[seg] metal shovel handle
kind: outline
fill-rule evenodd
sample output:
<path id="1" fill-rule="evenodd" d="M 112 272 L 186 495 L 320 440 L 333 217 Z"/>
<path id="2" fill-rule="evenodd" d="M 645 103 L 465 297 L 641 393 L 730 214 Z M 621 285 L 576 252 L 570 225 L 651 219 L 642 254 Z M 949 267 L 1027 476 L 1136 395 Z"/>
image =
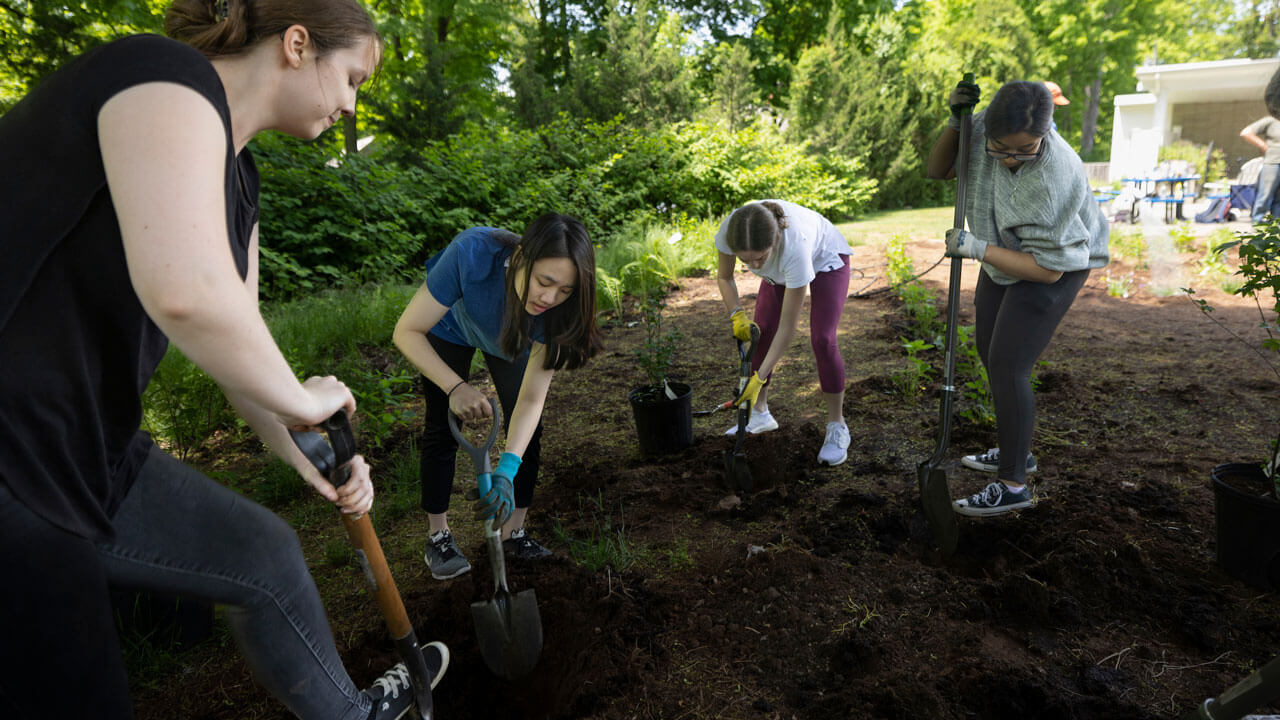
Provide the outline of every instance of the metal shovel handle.
<path id="1" fill-rule="evenodd" d="M 486 441 L 478 447 L 470 443 L 462 433 L 459 427 L 457 416 L 451 411 L 447 413 L 450 431 L 455 439 L 471 458 L 478 476 L 488 477 L 492 471 L 490 452 L 496 441 L 502 418 L 500 406 L 495 398 L 489 396 L 488 400 L 492 410 L 492 423 Z M 480 487 L 481 494 L 487 493 L 488 487 Z"/>

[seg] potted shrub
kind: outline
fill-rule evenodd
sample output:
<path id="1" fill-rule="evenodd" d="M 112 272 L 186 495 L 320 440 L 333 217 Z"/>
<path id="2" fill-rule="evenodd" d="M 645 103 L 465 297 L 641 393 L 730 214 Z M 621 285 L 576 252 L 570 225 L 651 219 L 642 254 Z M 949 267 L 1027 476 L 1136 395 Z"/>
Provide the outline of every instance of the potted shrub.
<path id="1" fill-rule="evenodd" d="M 1231 462 L 1218 465 L 1211 472 L 1215 501 L 1218 563 L 1230 574 L 1264 590 L 1280 589 L 1280 493 L 1277 466 L 1280 459 L 1280 436 L 1272 439 L 1266 459 L 1261 462 Z M 1230 333 L 1263 359 L 1280 379 L 1277 358 L 1280 354 L 1280 328 L 1277 324 L 1277 315 L 1280 311 L 1280 221 L 1273 218 L 1248 233 L 1240 233 L 1236 240 L 1217 246 L 1216 253 L 1237 247 L 1240 263 L 1236 273 L 1244 282 L 1233 294 L 1253 298 L 1257 306 L 1264 335 L 1259 347 L 1235 334 Z M 1194 301 L 1211 320 L 1213 308 L 1203 299 Z"/>
<path id="2" fill-rule="evenodd" d="M 681 337 L 678 329 L 673 327 L 664 329 L 663 318 L 664 303 L 657 295 L 648 295 L 641 304 L 642 322 L 645 332 L 645 341 L 635 354 L 637 359 L 647 378 L 647 384 L 633 388 L 628 396 L 636 423 L 641 451 L 646 454 L 662 454 L 676 451 L 692 445 L 691 385 L 670 381 L 667 375 Z"/>

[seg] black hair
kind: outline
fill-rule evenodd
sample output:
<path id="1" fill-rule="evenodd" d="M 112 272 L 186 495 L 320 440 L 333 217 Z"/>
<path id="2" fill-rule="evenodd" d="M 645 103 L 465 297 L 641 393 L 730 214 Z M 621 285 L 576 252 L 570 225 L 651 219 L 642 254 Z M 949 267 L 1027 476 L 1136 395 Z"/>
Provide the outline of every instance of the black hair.
<path id="1" fill-rule="evenodd" d="M 1022 132 L 1038 137 L 1045 137 L 1052 128 L 1054 107 L 1050 91 L 1041 82 L 1013 81 L 1007 83 L 998 90 L 986 109 L 984 115 L 987 137 L 996 139 Z"/>
<path id="2" fill-rule="evenodd" d="M 514 358 L 531 345 L 530 329 L 533 321 L 517 291 L 515 279 L 520 275 L 527 294 L 535 261 L 546 258 L 569 258 L 577 269 L 577 281 L 571 297 L 543 314 L 546 336 L 546 353 L 544 369 L 574 369 L 583 365 L 603 348 L 601 334 L 596 322 L 596 286 L 594 250 L 586 229 L 576 218 L 558 213 L 547 213 L 533 221 L 516 243 L 514 234 L 503 234 L 500 239 L 515 247 L 506 278 L 506 307 L 499 345 L 506 354 Z"/>

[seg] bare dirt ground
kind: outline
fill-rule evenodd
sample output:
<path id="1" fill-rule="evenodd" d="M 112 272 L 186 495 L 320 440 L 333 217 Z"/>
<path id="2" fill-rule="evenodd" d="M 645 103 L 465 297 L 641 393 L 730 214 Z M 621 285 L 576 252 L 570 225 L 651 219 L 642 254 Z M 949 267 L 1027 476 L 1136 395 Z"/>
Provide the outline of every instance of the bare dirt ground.
<path id="1" fill-rule="evenodd" d="M 1218 694 L 1273 657 L 1280 646 L 1280 598 L 1231 578 L 1216 565 L 1211 467 L 1227 461 L 1261 461 L 1279 422 L 1276 376 L 1181 296 L 1153 297 L 1150 269 L 1117 263 L 1109 273 L 1134 272 L 1134 294 L 1125 300 L 1108 295 L 1101 270 L 1092 276 L 1038 367 L 1037 507 L 1012 516 L 979 521 L 961 517 L 959 551 L 947 558 L 936 551 L 919 507 L 915 466 L 930 455 L 937 438 L 937 387 L 910 399 L 894 392 L 891 377 L 906 362 L 899 338 L 905 326 L 898 301 L 885 292 L 849 301 L 839 332 L 848 373 L 845 411 L 854 439 L 847 463 L 830 469 L 815 463 L 824 424 L 805 327 L 775 376 L 770 405 L 782 428 L 745 440 L 756 488 L 734 505 L 722 478 L 728 414 L 694 419 L 694 445 L 670 456 L 641 457 L 626 393 L 644 381 L 632 353 L 644 339 L 632 313 L 608 324 L 608 351 L 585 369 L 559 374 L 548 402 L 541 486 L 528 524 L 556 553 L 548 561 L 509 564 L 512 587 L 536 589 L 546 641 L 534 674 L 515 685 L 496 680 L 480 660 L 468 605 L 493 593 L 481 535 L 456 501 L 456 531 L 475 571 L 449 582 L 432 581 L 420 558 L 426 519 L 414 511 L 378 523 L 393 571 L 422 639 L 443 639 L 453 650 L 453 664 L 435 694 L 438 718 L 618 718 L 1118 719 L 1173 718 Z M 135 673 L 133 690 L 139 718 L 279 718 L 287 715 L 253 683 L 226 636 L 220 631 L 160 671 Z M 301 532 L 345 659 L 358 682 L 368 682 L 394 660 L 394 653 L 354 566 L 324 560 L 342 530 L 334 518 Z M 669 298 L 668 318 L 684 335 L 672 375 L 694 386 L 693 409 L 708 409 L 728 398 L 738 359 L 712 278 L 685 279 Z M 571 559 L 568 538 L 622 538 L 636 561 L 625 569 L 588 570 Z M 1198 287 L 1218 309 L 1215 316 L 1243 334 L 1256 329 L 1253 303 Z M 957 420 L 951 437 L 952 459 L 995 445 L 994 429 Z M 956 466 L 950 480 L 954 495 L 976 491 L 990 478 Z M 966 264 L 960 321 L 972 324 L 972 290 L 979 266 Z M 913 242 L 916 268 L 925 269 L 941 255 L 941 241 Z M 874 277 L 884 260 L 872 247 L 859 247 L 852 263 Z M 946 263 L 923 278 L 940 298 L 945 297 Z"/>

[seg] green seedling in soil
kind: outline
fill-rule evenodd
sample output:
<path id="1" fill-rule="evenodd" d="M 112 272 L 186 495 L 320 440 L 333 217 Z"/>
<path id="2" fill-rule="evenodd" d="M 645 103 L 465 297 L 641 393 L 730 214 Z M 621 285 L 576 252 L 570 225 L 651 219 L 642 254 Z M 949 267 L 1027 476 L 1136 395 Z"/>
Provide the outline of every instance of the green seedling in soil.
<path id="1" fill-rule="evenodd" d="M 619 509 L 619 519 L 616 526 L 612 517 L 604 509 L 603 493 L 595 497 L 585 496 L 585 510 L 583 495 L 579 495 L 578 520 L 585 520 L 588 512 L 590 513 L 588 535 L 584 538 L 575 537 L 559 516 L 555 517 L 552 531 L 555 539 L 569 547 L 571 557 L 579 564 L 595 572 L 609 567 L 615 572 L 621 572 L 631 567 L 638 558 L 639 552 L 629 541 L 621 507 Z"/>
<path id="2" fill-rule="evenodd" d="M 1169 228 L 1169 232 L 1175 250 L 1180 253 L 1194 252 L 1196 243 L 1196 235 L 1189 222 L 1181 222 Z"/>
<path id="3" fill-rule="evenodd" d="M 910 340 L 900 338 L 907 355 L 907 366 L 902 370 L 894 373 L 890 376 L 896 392 L 905 398 L 913 399 L 917 396 L 933 375 L 933 369 L 930 363 L 919 355 L 922 351 L 931 350 L 934 346 L 920 339 Z"/>
<path id="4" fill-rule="evenodd" d="M 673 548 L 666 549 L 664 552 L 667 560 L 667 564 L 670 569 L 676 571 L 681 571 L 691 569 L 696 565 L 689 551 L 687 539 L 681 538 Z"/>
<path id="5" fill-rule="evenodd" d="M 1130 272 L 1113 276 L 1109 271 L 1104 276 L 1108 295 L 1112 297 L 1122 298 L 1127 298 L 1132 294 L 1134 287 L 1134 273 Z"/>
<path id="6" fill-rule="evenodd" d="M 878 606 L 874 604 L 864 604 L 856 602 L 851 597 L 846 599 L 843 611 L 853 617 L 836 628 L 837 634 L 842 634 L 856 629 L 861 630 L 874 620 L 881 617 L 878 611 Z"/>
<path id="7" fill-rule="evenodd" d="M 323 556 L 325 564 L 334 567 L 341 567 L 349 564 L 354 557 L 350 543 L 344 539 L 332 539 L 325 541 L 323 548 Z"/>
<path id="8" fill-rule="evenodd" d="M 666 378 L 681 336 L 679 329 L 673 326 L 664 330 L 663 311 L 666 303 L 659 297 L 652 295 L 643 299 L 640 306 L 645 334 L 645 341 L 634 353 L 652 388 L 661 388 Z"/>
<path id="9" fill-rule="evenodd" d="M 1145 237 L 1140 229 L 1123 229 L 1113 228 L 1110 233 L 1109 246 L 1111 253 L 1114 257 L 1128 259 L 1138 268 L 1146 267 L 1146 253 L 1147 249 Z"/>
<path id="10" fill-rule="evenodd" d="M 970 325 L 957 327 L 956 369 L 958 377 L 963 379 L 961 398 L 965 401 L 964 409 L 960 411 L 959 416 L 981 427 L 990 427 L 995 425 L 994 405 L 990 394 L 988 374 L 985 366 L 981 361 L 974 339 L 975 326 Z"/>

